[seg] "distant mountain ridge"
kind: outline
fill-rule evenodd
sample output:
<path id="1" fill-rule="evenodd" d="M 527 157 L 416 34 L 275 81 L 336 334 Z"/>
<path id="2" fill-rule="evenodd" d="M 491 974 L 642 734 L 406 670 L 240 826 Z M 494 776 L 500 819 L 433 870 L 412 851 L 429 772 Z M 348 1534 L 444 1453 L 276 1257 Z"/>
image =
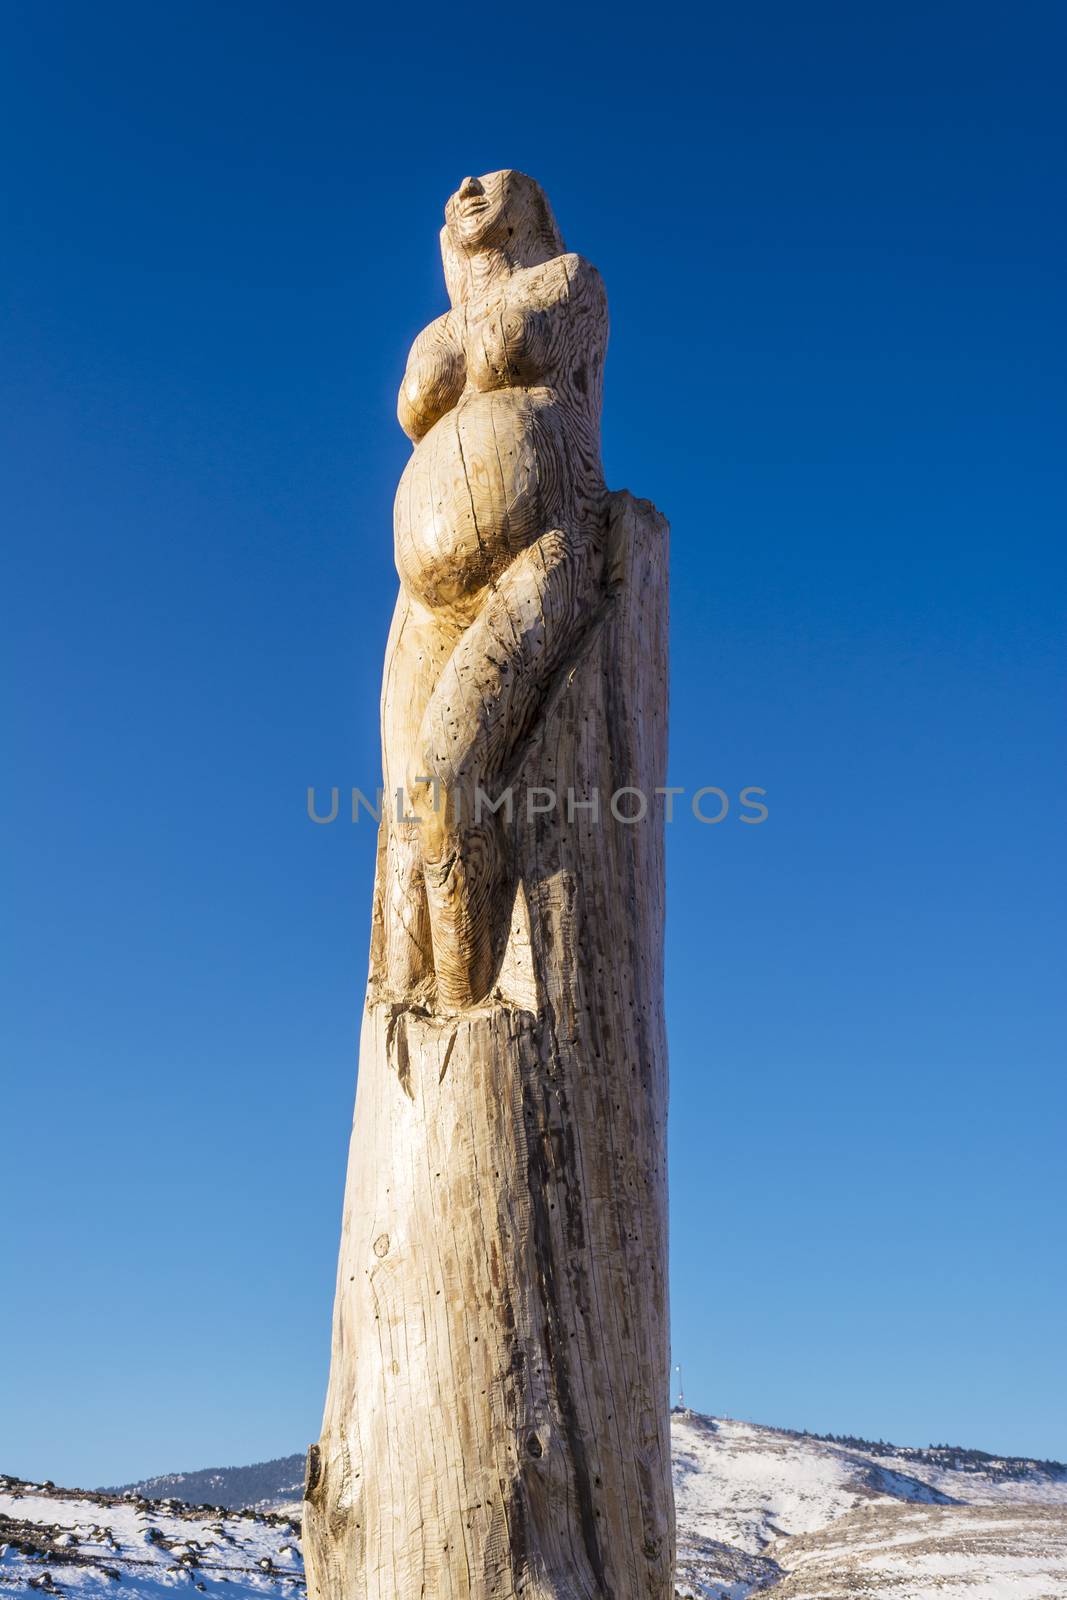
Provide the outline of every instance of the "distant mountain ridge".
<path id="1" fill-rule="evenodd" d="M 217 1467 L 166 1474 L 100 1491 L 113 1494 L 135 1493 L 150 1499 L 176 1499 L 188 1504 L 208 1504 L 234 1510 L 248 1508 L 262 1511 L 302 1501 L 305 1457 L 302 1453 L 239 1467 Z"/>
<path id="2" fill-rule="evenodd" d="M 921 1468 L 915 1480 L 945 1496 L 946 1490 L 937 1480 L 964 1474 L 984 1479 L 986 1486 L 1062 1486 L 1067 1499 L 1067 1464 L 1050 1460 L 1000 1456 L 968 1447 L 944 1445 L 905 1446 L 848 1435 L 816 1434 L 804 1430 L 776 1429 L 757 1424 L 739 1424 L 685 1410 L 675 1410 L 672 1419 L 675 1432 L 676 1479 L 678 1475 L 679 1428 L 685 1424 L 700 1431 L 720 1433 L 723 1425 L 750 1429 L 769 1446 L 774 1438 L 837 1448 L 840 1453 L 863 1457 L 882 1472 L 904 1466 Z M 302 1500 L 305 1456 L 298 1453 L 268 1461 L 235 1467 L 216 1467 L 164 1474 L 100 1491 L 113 1494 L 136 1493 L 152 1499 L 175 1498 L 187 1504 L 210 1504 L 232 1509 L 272 1510 L 281 1506 L 292 1507 Z M 970 1499 L 958 1484 L 960 1499 Z"/>
<path id="3" fill-rule="evenodd" d="M 859 1436 L 813 1433 L 808 1430 L 779 1429 L 778 1431 L 790 1437 L 832 1444 L 873 1454 L 893 1456 L 900 1459 L 921 1461 L 958 1471 L 984 1472 L 994 1469 L 1004 1476 L 1025 1477 L 1034 1472 L 1067 1478 L 1067 1464 L 1050 1459 L 1005 1457 L 973 1448 L 947 1444 L 934 1444 L 924 1447 L 902 1446 L 881 1440 L 873 1441 Z"/>

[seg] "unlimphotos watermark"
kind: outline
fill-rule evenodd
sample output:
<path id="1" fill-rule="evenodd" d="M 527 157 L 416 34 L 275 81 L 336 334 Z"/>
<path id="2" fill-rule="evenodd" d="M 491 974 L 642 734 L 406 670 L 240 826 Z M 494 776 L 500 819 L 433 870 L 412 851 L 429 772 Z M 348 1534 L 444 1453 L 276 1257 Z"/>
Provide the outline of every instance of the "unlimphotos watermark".
<path id="1" fill-rule="evenodd" d="M 717 785 L 704 785 L 690 792 L 685 786 L 656 786 L 650 795 L 638 787 L 624 786 L 603 797 L 598 788 L 579 793 L 572 787 L 558 788 L 527 785 L 518 791 L 511 785 L 492 797 L 478 786 L 467 803 L 476 824 L 487 815 L 500 815 L 510 824 L 523 809 L 526 822 L 557 812 L 568 822 L 580 821 L 598 825 L 607 818 L 621 825 L 636 825 L 651 818 L 673 824 L 677 816 L 676 800 L 701 824 L 718 825 L 732 815 L 743 824 L 758 825 L 767 820 L 766 789 L 755 785 L 742 786 L 736 797 L 736 810 L 727 791 Z M 362 789 L 352 786 L 349 797 L 351 822 L 358 823 L 363 814 L 380 823 L 386 800 L 385 789 L 377 787 L 373 803 Z M 337 821 L 341 808 L 341 787 L 329 788 L 329 809 L 321 808 L 316 787 L 307 787 L 307 815 L 314 824 L 327 825 Z M 437 778 L 416 776 L 416 784 L 428 786 L 432 794 L 431 810 L 438 812 L 447 804 L 457 821 L 462 817 L 463 801 L 458 788 L 446 799 Z M 404 787 L 397 788 L 389 798 L 397 823 L 418 824 L 423 819 L 412 809 Z"/>

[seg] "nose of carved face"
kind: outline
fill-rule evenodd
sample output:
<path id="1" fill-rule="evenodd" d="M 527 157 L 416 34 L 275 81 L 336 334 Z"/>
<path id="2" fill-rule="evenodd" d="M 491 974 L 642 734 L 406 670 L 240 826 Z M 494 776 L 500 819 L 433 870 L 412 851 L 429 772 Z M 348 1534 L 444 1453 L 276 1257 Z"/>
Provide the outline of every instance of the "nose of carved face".
<path id="1" fill-rule="evenodd" d="M 458 190 L 458 199 L 464 199 L 485 194 L 484 187 L 478 178 L 471 176 L 465 176 Z"/>

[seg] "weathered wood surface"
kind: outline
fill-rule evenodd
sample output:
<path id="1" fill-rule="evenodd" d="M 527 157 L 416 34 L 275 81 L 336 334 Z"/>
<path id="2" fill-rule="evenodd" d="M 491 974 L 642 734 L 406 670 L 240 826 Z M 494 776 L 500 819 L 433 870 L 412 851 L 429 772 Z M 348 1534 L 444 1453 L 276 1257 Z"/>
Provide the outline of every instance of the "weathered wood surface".
<path id="1" fill-rule="evenodd" d="M 398 409 L 417 445 L 397 495 L 396 535 L 401 591 L 387 654 L 382 703 L 386 788 L 414 791 L 414 822 L 382 816 L 368 988 L 338 1274 L 329 1393 L 321 1440 L 309 1453 L 305 1540 L 312 1600 L 510 1600 L 667 1600 L 673 1591 L 673 1508 L 669 1459 L 666 1192 L 666 1053 L 662 1005 L 663 843 L 659 801 L 666 763 L 667 526 L 652 506 L 603 488 L 598 423 L 607 309 L 594 270 L 564 251 L 543 195 L 530 180 L 508 173 L 467 181 L 449 204 L 443 250 L 453 310 L 416 340 Z M 514 812 L 476 815 L 475 790 L 497 799 L 509 787 Z"/>

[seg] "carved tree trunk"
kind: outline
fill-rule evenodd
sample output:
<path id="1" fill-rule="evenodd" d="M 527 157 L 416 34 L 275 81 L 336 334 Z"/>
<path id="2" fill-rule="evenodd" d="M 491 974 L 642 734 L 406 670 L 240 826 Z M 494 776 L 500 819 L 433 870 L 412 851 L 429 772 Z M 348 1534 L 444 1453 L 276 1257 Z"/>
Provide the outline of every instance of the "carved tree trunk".
<path id="1" fill-rule="evenodd" d="M 667 1600 L 673 1593 L 673 1503 L 670 1474 L 665 1116 L 667 1063 L 662 1004 L 663 855 L 662 806 L 667 730 L 667 525 L 646 501 L 610 496 L 606 599 L 554 684 L 515 783 L 511 882 L 517 884 L 509 945 L 495 988 L 485 1002 L 449 1013 L 368 991 L 339 1264 L 329 1393 L 321 1441 L 309 1451 L 305 1529 L 310 1591 L 315 1600 L 511 1600 Z"/>

